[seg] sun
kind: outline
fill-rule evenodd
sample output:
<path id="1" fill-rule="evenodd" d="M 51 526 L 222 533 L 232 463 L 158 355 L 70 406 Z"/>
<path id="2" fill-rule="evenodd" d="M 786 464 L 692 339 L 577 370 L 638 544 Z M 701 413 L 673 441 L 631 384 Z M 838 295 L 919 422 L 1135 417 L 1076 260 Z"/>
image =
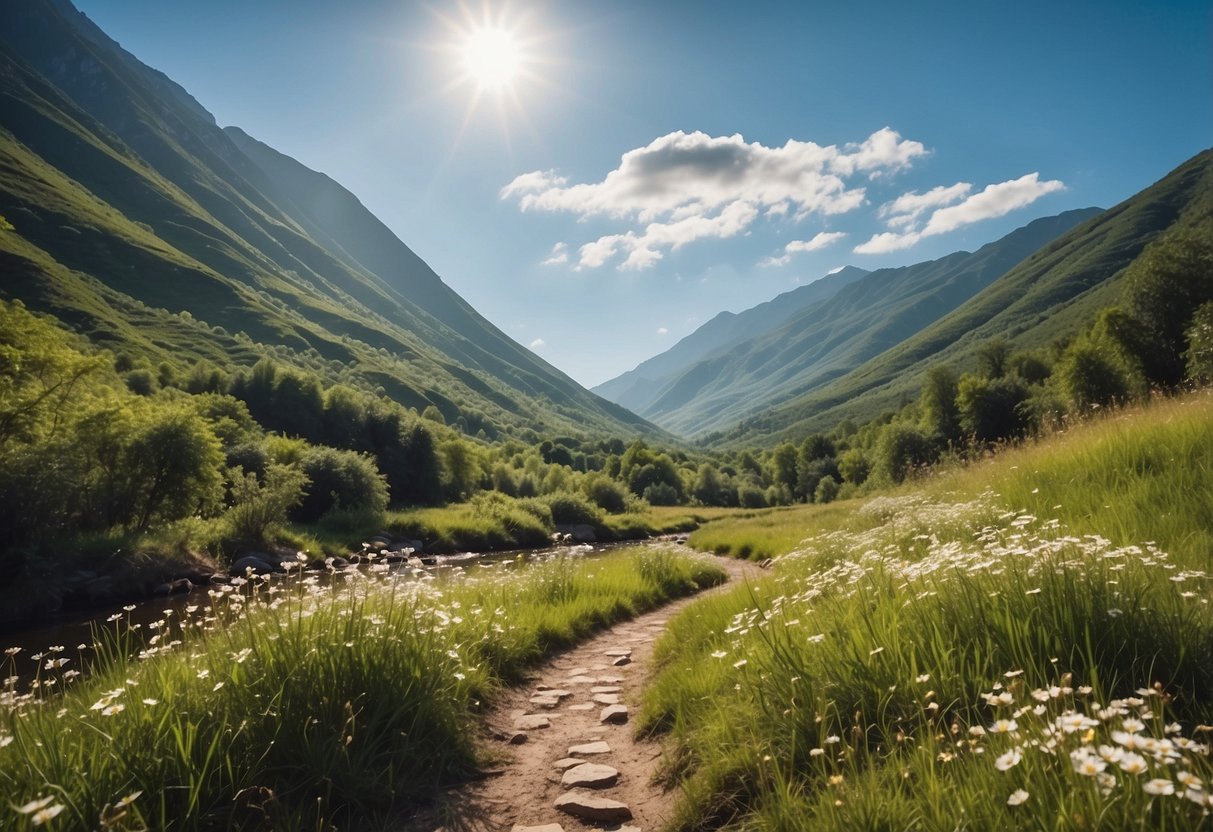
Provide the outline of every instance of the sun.
<path id="1" fill-rule="evenodd" d="M 481 27 L 472 30 L 468 33 L 461 49 L 462 64 L 468 78 L 476 84 L 479 89 L 500 91 L 512 87 L 519 75 L 523 62 L 523 54 L 518 37 L 508 29 L 497 27 Z"/>

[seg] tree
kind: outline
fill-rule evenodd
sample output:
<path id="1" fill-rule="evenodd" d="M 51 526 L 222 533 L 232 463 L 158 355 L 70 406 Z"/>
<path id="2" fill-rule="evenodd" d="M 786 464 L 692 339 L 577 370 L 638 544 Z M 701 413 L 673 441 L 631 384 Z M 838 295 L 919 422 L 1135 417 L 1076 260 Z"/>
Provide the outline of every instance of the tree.
<path id="1" fill-rule="evenodd" d="M 1028 398 L 1028 390 L 1019 380 L 1007 377 L 992 379 L 965 374 L 958 382 L 957 405 L 963 430 L 980 442 L 992 442 L 1019 437 L 1026 433 L 1029 426 L 1024 412 L 1020 407 Z"/>
<path id="2" fill-rule="evenodd" d="M 1188 348 L 1186 356 L 1187 378 L 1197 384 L 1206 384 L 1213 383 L 1213 302 L 1206 302 L 1199 307 L 1193 317 L 1193 321 L 1187 332 Z"/>
<path id="3" fill-rule="evenodd" d="M 311 523 L 333 510 L 382 512 L 387 506 L 389 496 L 386 480 L 379 472 L 372 458 L 356 452 L 323 447 L 313 447 L 302 457 L 299 467 L 310 483 L 302 500 L 292 513 L 294 519 Z"/>
<path id="4" fill-rule="evenodd" d="M 789 495 L 795 490 L 798 478 L 798 452 L 795 446 L 789 442 L 784 442 L 775 449 L 772 460 L 772 478 L 775 484 L 787 488 Z"/>
<path id="5" fill-rule="evenodd" d="M 961 437 L 960 414 L 956 404 L 957 388 L 957 377 L 950 367 L 935 366 L 928 371 L 918 405 L 921 416 L 921 424 L 924 431 L 943 447 L 949 446 L 959 441 Z"/>
<path id="6" fill-rule="evenodd" d="M 1009 345 L 1002 339 L 992 339 L 982 343 L 977 350 L 978 375 L 988 379 L 995 379 L 1002 378 L 1007 372 L 1010 349 Z"/>
<path id="7" fill-rule="evenodd" d="M 129 485 L 132 525 L 137 530 L 146 530 L 155 520 L 171 521 L 216 507 L 221 496 L 223 455 L 219 441 L 198 414 L 183 407 L 155 409 L 146 421 L 138 425 L 123 454 L 123 471 Z"/>
<path id="8" fill-rule="evenodd" d="M 1058 365 L 1056 374 L 1062 390 L 1072 404 L 1075 410 L 1082 411 L 1123 401 L 1128 397 L 1128 386 L 1125 375 L 1114 360 L 1088 339 L 1080 338 L 1069 346 Z"/>
<path id="9" fill-rule="evenodd" d="M 896 484 L 902 482 L 912 470 L 930 463 L 934 458 L 932 446 L 928 437 L 917 428 L 907 424 L 895 423 L 889 425 L 881 432 L 875 451 L 876 460 L 874 474 L 886 481 Z"/>

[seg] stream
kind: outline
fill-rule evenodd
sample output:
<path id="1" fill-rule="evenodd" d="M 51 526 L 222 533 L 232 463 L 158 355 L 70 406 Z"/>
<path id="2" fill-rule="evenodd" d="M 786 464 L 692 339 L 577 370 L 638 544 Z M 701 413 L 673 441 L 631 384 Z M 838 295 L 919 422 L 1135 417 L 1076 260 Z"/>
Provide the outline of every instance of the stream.
<path id="1" fill-rule="evenodd" d="M 56 615 L 36 624 L 23 626 L 9 633 L 0 633 L 0 679 L 4 679 L 3 690 L 26 690 L 39 676 L 72 678 L 78 674 L 86 674 L 95 654 L 94 644 L 99 634 L 119 621 L 138 639 L 137 648 L 158 638 L 157 629 L 166 618 L 176 623 L 173 630 L 176 634 L 193 623 L 199 623 L 210 613 L 211 599 L 207 591 L 218 588 L 202 586 L 188 593 L 151 597 L 130 603 L 99 607 L 85 612 Z M 540 562 L 558 557 L 595 557 L 622 547 L 644 545 L 644 541 L 628 541 L 482 553 L 462 553 L 435 556 L 431 564 L 401 562 L 390 564 L 389 574 L 420 580 L 427 576 L 439 577 L 450 576 L 507 561 Z M 351 564 L 333 573 L 297 570 L 272 576 L 270 583 L 287 588 L 304 579 L 318 577 L 331 586 L 340 582 L 346 570 L 369 570 L 370 564 Z M 253 592 L 254 582 L 243 583 L 238 577 L 228 583 L 246 594 Z M 39 674 L 48 664 L 56 670 L 55 674 Z"/>

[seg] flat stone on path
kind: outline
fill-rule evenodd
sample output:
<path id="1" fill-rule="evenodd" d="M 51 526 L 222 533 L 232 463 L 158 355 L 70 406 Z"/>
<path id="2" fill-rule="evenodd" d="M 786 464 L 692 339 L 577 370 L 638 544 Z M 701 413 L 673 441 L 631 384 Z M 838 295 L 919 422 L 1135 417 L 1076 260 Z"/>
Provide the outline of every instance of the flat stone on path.
<path id="1" fill-rule="evenodd" d="M 600 714 L 600 722 L 606 724 L 625 724 L 628 720 L 628 710 L 627 706 L 619 704 L 612 704 L 602 710 Z"/>
<path id="2" fill-rule="evenodd" d="M 632 649 L 611 649 L 604 651 L 604 655 L 610 657 L 631 657 Z"/>
<path id="3" fill-rule="evenodd" d="M 593 677 L 582 675 L 573 676 L 565 680 L 566 684 L 591 684 L 595 681 Z"/>
<path id="4" fill-rule="evenodd" d="M 568 749 L 569 756 L 582 755 L 591 755 L 607 753 L 611 751 L 610 746 L 604 741 L 593 742 L 572 746 Z"/>
<path id="5" fill-rule="evenodd" d="M 594 702 L 603 705 L 614 705 L 619 703 L 620 699 L 617 694 L 606 694 L 601 693 L 593 695 L 592 700 Z"/>
<path id="6" fill-rule="evenodd" d="M 572 692 L 564 689 L 554 689 L 541 686 L 536 690 L 540 691 L 535 695 L 540 695 L 544 697 L 560 699 L 565 698 L 572 695 Z"/>
<path id="7" fill-rule="evenodd" d="M 551 728 L 551 723 L 548 717 L 540 715 L 525 715 L 518 718 L 514 721 L 514 728 L 520 731 L 524 731 Z"/>
<path id="8" fill-rule="evenodd" d="M 600 686 L 595 686 L 590 689 L 591 694 L 616 694 L 620 692 L 621 688 L 617 685 L 598 685 Z"/>
<path id="9" fill-rule="evenodd" d="M 516 731 L 509 735 L 507 741 L 509 745 L 518 745 L 525 744 L 528 739 L 528 734 L 523 731 Z"/>
<path id="10" fill-rule="evenodd" d="M 563 770 L 583 764 L 585 761 L 579 758 L 571 757 L 566 757 L 553 763 L 553 767 L 559 769 Z"/>
<path id="11" fill-rule="evenodd" d="M 617 676 L 604 676 L 597 679 L 597 683 L 600 685 L 617 685 L 623 682 L 623 677 Z"/>
<path id="12" fill-rule="evenodd" d="M 616 784 L 619 778 L 619 771 L 612 767 L 594 763 L 584 763 L 564 771 L 561 782 L 562 786 L 568 788 L 576 787 L 599 788 L 607 788 Z"/>
<path id="13" fill-rule="evenodd" d="M 629 656 L 618 656 L 612 663 L 613 666 L 619 667 L 627 665 L 631 663 L 631 660 Z"/>
<path id="14" fill-rule="evenodd" d="M 559 706 L 559 699 L 554 697 L 542 696 L 534 696 L 528 701 L 535 706 L 549 709 L 553 709 Z"/>
<path id="15" fill-rule="evenodd" d="M 622 822 L 632 819 L 632 814 L 627 805 L 617 801 L 577 792 L 569 792 L 556 799 L 554 804 L 557 809 L 589 821 L 604 823 Z"/>
<path id="16" fill-rule="evenodd" d="M 546 824 L 542 825 L 533 826 L 513 825 L 511 832 L 564 832 L 563 827 L 559 824 Z"/>
<path id="17" fill-rule="evenodd" d="M 594 703 L 580 703 L 578 704 L 573 704 L 568 706 L 568 710 L 573 711 L 586 711 L 591 710 L 595 707 Z"/>

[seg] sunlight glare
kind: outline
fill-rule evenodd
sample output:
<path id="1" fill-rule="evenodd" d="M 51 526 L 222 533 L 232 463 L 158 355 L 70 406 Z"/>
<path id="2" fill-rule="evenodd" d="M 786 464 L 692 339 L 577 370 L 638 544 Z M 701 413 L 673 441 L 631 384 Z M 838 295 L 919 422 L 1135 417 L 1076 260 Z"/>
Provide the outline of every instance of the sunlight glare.
<path id="1" fill-rule="evenodd" d="M 480 89 L 502 89 L 510 86 L 518 74 L 522 59 L 518 41 L 512 32 L 499 28 L 484 27 L 470 32 L 463 46 L 462 55 L 465 70 Z"/>

